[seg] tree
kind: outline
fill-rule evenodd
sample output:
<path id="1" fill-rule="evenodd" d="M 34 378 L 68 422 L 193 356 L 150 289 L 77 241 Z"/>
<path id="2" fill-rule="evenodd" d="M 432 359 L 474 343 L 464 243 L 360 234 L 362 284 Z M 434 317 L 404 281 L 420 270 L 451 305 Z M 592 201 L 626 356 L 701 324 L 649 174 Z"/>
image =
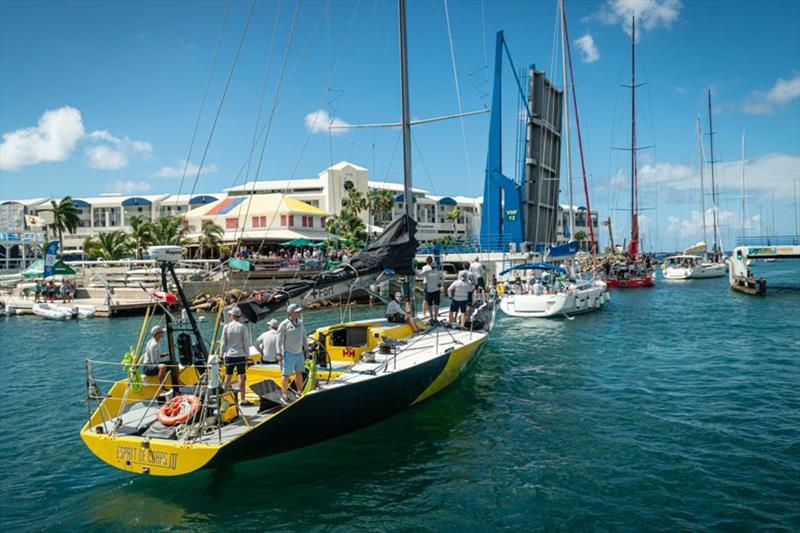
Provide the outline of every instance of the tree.
<path id="1" fill-rule="evenodd" d="M 105 260 L 119 260 L 129 255 L 132 249 L 131 240 L 128 234 L 121 230 L 116 230 L 108 233 L 102 233 L 96 238 L 89 238 L 84 243 L 84 252 L 87 256 L 99 258 Z"/>
<path id="2" fill-rule="evenodd" d="M 206 250 L 210 251 L 212 257 L 213 257 L 214 251 L 219 249 L 220 243 L 224 235 L 224 231 L 222 227 L 213 222 L 213 220 L 207 219 L 202 221 L 201 230 L 201 235 L 199 239 L 199 245 L 197 257 L 203 257 Z"/>
<path id="3" fill-rule="evenodd" d="M 178 245 L 182 246 L 185 242 L 186 229 L 184 226 L 182 217 L 176 216 L 160 218 L 152 227 L 152 244 L 159 245 Z"/>
<path id="4" fill-rule="evenodd" d="M 356 216 L 357 216 L 363 211 L 368 208 L 368 196 L 354 188 L 352 188 L 347 191 L 347 195 L 342 200 L 343 210 L 345 210 Z"/>
<path id="5" fill-rule="evenodd" d="M 453 222 L 454 226 L 454 236 L 457 236 L 457 222 L 460 216 L 461 216 L 461 212 L 460 208 L 456 207 L 450 211 L 446 215 L 447 219 Z"/>
<path id="6" fill-rule="evenodd" d="M 367 196 L 368 211 L 374 215 L 382 215 L 391 213 L 395 202 L 394 195 L 391 191 L 384 189 L 370 189 Z"/>
<path id="7" fill-rule="evenodd" d="M 366 228 L 362 220 L 356 215 L 344 208 L 340 213 L 327 219 L 326 224 L 327 231 L 348 240 L 352 244 L 365 241 L 367 237 L 367 233 Z"/>
<path id="8" fill-rule="evenodd" d="M 70 196 L 66 196 L 57 203 L 55 200 L 51 200 L 51 206 L 48 210 L 52 211 L 53 215 L 53 222 L 48 226 L 57 233 L 61 251 L 63 254 L 63 232 L 65 231 L 74 235 L 80 223 L 78 212 Z"/>
<path id="9" fill-rule="evenodd" d="M 151 244 L 153 240 L 153 224 L 145 222 L 143 216 L 139 215 L 134 215 L 129 218 L 131 228 L 130 239 L 131 246 L 135 252 L 137 259 L 142 259 L 142 250 Z"/>

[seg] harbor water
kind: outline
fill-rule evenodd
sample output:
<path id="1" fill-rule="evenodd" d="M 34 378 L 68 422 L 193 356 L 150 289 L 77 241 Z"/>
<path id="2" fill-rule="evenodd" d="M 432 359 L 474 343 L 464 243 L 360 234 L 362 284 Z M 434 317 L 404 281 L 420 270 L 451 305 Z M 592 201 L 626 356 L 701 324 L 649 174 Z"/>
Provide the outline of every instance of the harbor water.
<path id="1" fill-rule="evenodd" d="M 796 263 L 757 264 L 755 272 L 769 278 L 769 295 L 763 299 L 730 291 L 726 278 L 685 282 L 659 282 L 656 288 L 615 292 L 603 311 L 571 320 L 519 320 L 498 315 L 497 327 L 481 357 L 461 381 L 437 396 L 389 420 L 341 438 L 287 454 L 174 479 L 136 477 L 103 464 L 84 447 L 78 433 L 87 416 L 84 364 L 86 356 L 117 362 L 138 336 L 141 318 L 98 319 L 73 322 L 49 322 L 30 316 L 1 318 L 0 457 L 0 516 L 5 530 L 202 531 L 241 530 L 483 530 L 505 528 L 525 530 L 584 529 L 667 530 L 695 528 L 752 529 L 768 526 L 800 530 L 800 270 Z M 307 312 L 306 323 L 314 327 L 338 318 L 339 310 Z M 362 306 L 352 311 L 355 318 L 382 311 Z"/>

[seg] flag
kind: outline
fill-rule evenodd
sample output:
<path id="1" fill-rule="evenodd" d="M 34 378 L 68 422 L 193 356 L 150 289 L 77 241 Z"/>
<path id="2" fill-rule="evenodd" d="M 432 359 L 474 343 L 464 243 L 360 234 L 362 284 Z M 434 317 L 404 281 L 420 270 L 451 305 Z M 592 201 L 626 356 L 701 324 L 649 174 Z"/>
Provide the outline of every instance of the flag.
<path id="1" fill-rule="evenodd" d="M 45 279 L 56 274 L 56 255 L 58 250 L 59 242 L 58 240 L 52 240 L 48 245 L 46 249 L 45 258 L 44 271 L 43 276 Z"/>
<path id="2" fill-rule="evenodd" d="M 25 215 L 25 219 L 26 223 L 29 227 L 40 227 L 45 225 L 44 220 L 40 217 L 33 215 Z"/>

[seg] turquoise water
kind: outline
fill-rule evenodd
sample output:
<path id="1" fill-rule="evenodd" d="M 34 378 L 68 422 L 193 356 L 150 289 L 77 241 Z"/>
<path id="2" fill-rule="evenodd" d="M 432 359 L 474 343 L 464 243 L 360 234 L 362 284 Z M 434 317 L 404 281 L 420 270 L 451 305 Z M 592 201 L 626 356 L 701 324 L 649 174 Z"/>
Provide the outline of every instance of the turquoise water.
<path id="1" fill-rule="evenodd" d="M 651 290 L 616 291 L 604 311 L 569 321 L 522 321 L 501 316 L 486 351 L 464 379 L 431 400 L 371 428 L 300 451 L 177 479 L 137 478 L 104 465 L 85 448 L 77 434 L 86 417 L 83 359 L 88 355 L 117 361 L 139 333 L 140 318 L 53 323 L 30 317 L 0 318 L 1 361 L 0 518 L 5 530 L 154 530 L 205 531 L 256 529 L 484 530 L 497 527 L 517 529 L 751 529 L 769 525 L 796 531 L 800 526 L 800 275 L 797 265 L 774 263 L 755 267 L 770 280 L 770 295 L 761 299 L 731 292 L 726 279 L 664 283 Z M 306 314 L 308 324 L 318 325 L 339 315 L 331 310 Z M 371 312 L 363 307 L 354 316 Z"/>

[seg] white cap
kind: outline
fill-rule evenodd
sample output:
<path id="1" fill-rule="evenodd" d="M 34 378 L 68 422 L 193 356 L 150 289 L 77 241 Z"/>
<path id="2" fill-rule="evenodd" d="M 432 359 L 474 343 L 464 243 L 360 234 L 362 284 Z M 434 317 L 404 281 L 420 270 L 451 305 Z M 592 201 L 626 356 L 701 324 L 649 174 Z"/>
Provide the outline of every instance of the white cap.
<path id="1" fill-rule="evenodd" d="M 279 326 L 279 321 L 273 318 L 268 321 L 268 326 L 272 328 L 277 328 L 278 324 Z"/>
<path id="2" fill-rule="evenodd" d="M 302 307 L 300 305 L 296 304 L 293 303 L 288 306 L 287 311 L 289 313 L 296 312 L 300 312 L 302 311 Z"/>
<path id="3" fill-rule="evenodd" d="M 228 310 L 228 314 L 229 314 L 236 317 L 241 316 L 242 313 L 240 308 L 237 306 L 235 306 Z"/>
<path id="4" fill-rule="evenodd" d="M 151 335 L 154 336 L 159 333 L 163 333 L 163 330 L 161 326 L 157 325 L 156 325 L 151 328 Z"/>
<path id="5" fill-rule="evenodd" d="M 468 275 L 467 271 L 460 271 L 459 274 L 459 279 L 467 279 Z"/>

